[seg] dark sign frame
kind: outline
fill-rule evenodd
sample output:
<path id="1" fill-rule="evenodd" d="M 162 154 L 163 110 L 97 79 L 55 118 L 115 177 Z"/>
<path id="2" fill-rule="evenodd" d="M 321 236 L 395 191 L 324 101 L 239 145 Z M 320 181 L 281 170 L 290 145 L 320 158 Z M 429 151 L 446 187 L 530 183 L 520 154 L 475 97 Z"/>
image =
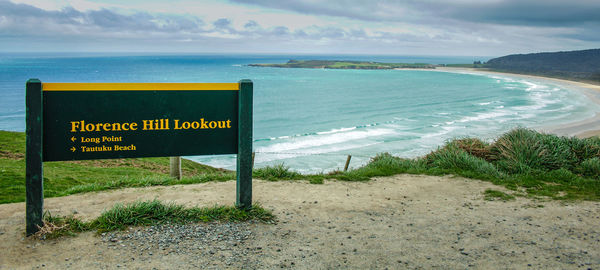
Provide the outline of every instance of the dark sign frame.
<path id="1" fill-rule="evenodd" d="M 237 154 L 236 179 L 236 207 L 250 208 L 252 204 L 252 139 L 253 83 L 249 80 L 242 80 L 237 83 L 43 83 L 37 79 L 29 79 L 26 84 L 26 231 L 28 236 L 38 231 L 43 224 L 43 162 L 48 161 L 164 156 Z"/>

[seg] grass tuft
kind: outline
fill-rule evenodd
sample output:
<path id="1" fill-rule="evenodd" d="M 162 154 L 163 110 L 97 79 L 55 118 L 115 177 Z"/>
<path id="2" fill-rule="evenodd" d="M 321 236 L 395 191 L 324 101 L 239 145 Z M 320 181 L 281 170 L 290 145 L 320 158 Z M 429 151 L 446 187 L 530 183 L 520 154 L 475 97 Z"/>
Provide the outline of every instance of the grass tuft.
<path id="1" fill-rule="evenodd" d="M 584 160 L 577 168 L 576 171 L 582 174 L 583 175 L 591 177 L 598 178 L 600 177 L 600 158 L 596 157 L 595 157 Z"/>
<path id="2" fill-rule="evenodd" d="M 511 190 L 523 190 L 528 196 L 545 196 L 556 199 L 569 199 L 600 200 L 600 138 L 579 139 L 540 133 L 529 129 L 517 128 L 502 135 L 493 142 L 488 143 L 476 138 L 464 138 L 452 140 L 423 157 L 412 159 L 400 158 L 387 153 L 378 154 L 362 167 L 344 172 L 336 171 L 326 174 L 303 175 L 282 164 L 253 170 L 254 177 L 272 181 L 283 180 L 307 180 L 314 184 L 323 184 L 325 179 L 336 179 L 346 181 L 367 181 L 373 177 L 386 176 L 403 173 L 437 175 L 449 174 L 488 181 Z M 49 162 L 45 164 L 44 197 L 64 196 L 76 193 L 130 187 L 200 183 L 211 181 L 225 181 L 235 179 L 235 173 L 216 169 L 190 162 L 184 164 L 184 169 L 195 174 L 179 180 L 171 178 L 163 171 L 168 163 L 168 158 L 151 158 L 80 162 Z M 4 152 L 0 154 L 0 203 L 24 201 L 24 161 L 20 157 L 24 150 L 24 133 L 0 132 L 0 143 Z M 23 144 L 17 147 L 14 143 Z"/>
<path id="3" fill-rule="evenodd" d="M 493 157 L 490 161 L 496 161 L 502 170 L 512 173 L 527 173 L 533 170 L 553 170 L 561 168 L 572 169 L 579 160 L 577 154 L 572 147 L 575 144 L 580 144 L 579 147 L 587 148 L 586 144 L 581 144 L 582 140 L 575 138 L 560 137 L 553 135 L 542 134 L 532 130 L 520 128 L 511 131 L 500 137 L 492 146 Z"/>
<path id="4" fill-rule="evenodd" d="M 100 217 L 88 222 L 84 222 L 72 216 L 64 217 L 55 217 L 46 212 L 43 219 L 44 226 L 34 236 L 41 239 L 55 238 L 67 235 L 74 235 L 80 232 L 95 230 L 98 232 L 102 232 L 126 229 L 131 226 L 144 226 L 162 223 L 179 223 L 210 222 L 217 221 L 236 222 L 249 221 L 254 220 L 264 222 L 270 222 L 275 220 L 275 216 L 269 211 L 256 204 L 249 209 L 242 209 L 230 206 L 199 207 L 185 208 L 184 206 L 171 203 L 164 203 L 157 200 L 151 201 L 140 201 L 128 204 L 117 204 L 112 208 L 101 213 Z"/>
<path id="5" fill-rule="evenodd" d="M 499 191 L 490 189 L 486 189 L 484 193 L 484 199 L 488 201 L 492 201 L 497 200 L 505 201 L 514 200 L 515 198 L 515 196 Z"/>
<path id="6" fill-rule="evenodd" d="M 388 153 L 381 153 L 372 158 L 365 166 L 345 172 L 337 171 L 328 175 L 332 178 L 347 181 L 366 181 L 373 177 L 384 176 L 388 176 L 403 173 L 423 173 L 426 169 L 424 161 L 420 159 L 412 160 L 395 157 Z"/>
<path id="7" fill-rule="evenodd" d="M 482 179 L 489 179 L 497 177 L 501 177 L 502 174 L 498 171 L 494 165 L 481 158 L 470 154 L 461 148 L 457 147 L 455 143 L 450 143 L 443 147 L 429 154 L 425 158 L 429 166 L 442 169 L 460 174 L 462 172 L 472 172 L 474 177 Z"/>
<path id="8" fill-rule="evenodd" d="M 286 166 L 282 163 L 283 164 L 278 164 L 273 166 L 269 166 L 261 168 L 255 169 L 253 171 L 253 177 L 255 177 L 266 180 L 271 180 L 271 181 L 284 179 L 289 180 L 298 179 L 302 179 L 304 178 L 300 173 L 290 170 L 290 168 Z"/>
<path id="9" fill-rule="evenodd" d="M 490 144 L 477 139 L 467 138 L 452 140 L 422 158 L 406 159 L 395 157 L 387 153 L 379 154 L 363 167 L 347 172 L 333 172 L 329 177 L 347 181 L 365 181 L 373 177 L 404 173 L 438 175 L 449 174 L 488 181 L 512 190 L 523 190 L 530 196 L 545 196 L 556 199 L 568 200 L 579 199 L 600 201 L 600 138 L 579 139 L 574 137 L 570 138 L 540 133 L 528 129 L 518 128 L 504 134 Z"/>
<path id="10" fill-rule="evenodd" d="M 34 234 L 34 237 L 40 239 L 52 239 L 67 235 L 72 236 L 80 232 L 86 231 L 90 229 L 90 224 L 82 221 L 72 216 L 60 217 L 52 216 L 50 212 L 46 211 L 43 216 L 43 226 L 39 228 L 39 231 Z"/>
<path id="11" fill-rule="evenodd" d="M 469 154 L 476 157 L 487 160 L 491 159 L 492 153 L 490 147 L 490 145 L 476 138 L 465 138 L 463 139 L 458 139 L 451 142 L 451 144 L 465 151 Z"/>

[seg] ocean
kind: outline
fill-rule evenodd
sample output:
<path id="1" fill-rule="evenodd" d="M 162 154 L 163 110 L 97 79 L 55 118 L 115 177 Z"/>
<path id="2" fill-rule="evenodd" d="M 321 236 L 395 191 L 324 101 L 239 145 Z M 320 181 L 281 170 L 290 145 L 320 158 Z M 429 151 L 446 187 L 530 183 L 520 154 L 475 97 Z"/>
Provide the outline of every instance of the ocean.
<path id="1" fill-rule="evenodd" d="M 443 64 L 472 62 L 474 58 L 405 56 L 291 55 L 153 55 L 63 54 L 0 54 L 0 130 L 25 131 L 25 82 L 30 78 L 38 78 L 44 82 L 236 82 L 242 79 L 251 79 L 254 83 L 254 148 L 256 152 L 255 167 L 283 164 L 301 173 L 318 173 L 343 168 L 347 155 L 352 155 L 351 167 L 360 167 L 377 153 L 387 152 L 400 157 L 417 157 L 428 153 L 452 138 L 477 137 L 490 140 L 515 127 L 539 128 L 589 118 L 600 112 L 600 107 L 582 94 L 545 81 L 538 81 L 507 75 L 490 75 L 414 70 L 351 70 L 267 68 L 246 66 L 252 63 L 282 63 L 292 59 L 320 59 Z M 235 169 L 235 155 L 186 157 L 208 165 L 230 169 Z"/>

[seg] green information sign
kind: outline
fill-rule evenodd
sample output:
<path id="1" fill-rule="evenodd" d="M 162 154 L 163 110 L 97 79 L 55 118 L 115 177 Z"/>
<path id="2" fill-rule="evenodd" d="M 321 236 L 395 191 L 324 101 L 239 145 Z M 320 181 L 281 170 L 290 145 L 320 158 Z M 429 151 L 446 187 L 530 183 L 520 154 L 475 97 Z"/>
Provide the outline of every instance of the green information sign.
<path id="1" fill-rule="evenodd" d="M 34 233 L 41 224 L 43 208 L 43 184 L 42 161 L 55 161 L 142 157 L 230 154 L 238 154 L 237 176 L 238 180 L 236 203 L 239 207 L 251 207 L 252 109 L 252 82 L 244 79 L 238 83 L 41 83 L 37 78 L 27 81 L 27 234 Z"/>

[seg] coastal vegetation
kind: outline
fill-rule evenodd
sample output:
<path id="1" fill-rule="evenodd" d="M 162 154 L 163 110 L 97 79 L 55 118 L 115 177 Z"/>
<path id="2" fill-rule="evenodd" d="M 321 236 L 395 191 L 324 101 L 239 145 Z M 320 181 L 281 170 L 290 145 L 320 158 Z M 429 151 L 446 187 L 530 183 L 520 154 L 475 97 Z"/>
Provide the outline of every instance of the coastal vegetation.
<path id="1" fill-rule="evenodd" d="M 596 137 L 583 139 L 544 134 L 529 129 L 517 128 L 504 134 L 493 142 L 488 143 L 476 138 L 454 139 L 423 157 L 412 159 L 399 158 L 386 153 L 379 154 L 363 167 L 347 172 L 337 172 L 331 175 L 332 178 L 350 181 L 364 181 L 377 176 L 385 176 L 403 173 L 437 175 L 453 175 L 489 181 L 497 185 L 503 186 L 512 191 L 511 196 L 520 196 L 541 197 L 564 200 L 572 200 L 576 199 L 596 201 L 600 200 L 600 138 Z"/>
<path id="2" fill-rule="evenodd" d="M 342 181 L 367 181 L 373 177 L 400 174 L 454 175 L 488 181 L 512 191 L 505 198 L 516 196 L 542 197 L 565 200 L 578 199 L 600 201 L 600 137 L 582 139 L 545 134 L 520 127 L 504 134 L 491 143 L 475 138 L 463 138 L 451 140 L 425 156 L 412 159 L 400 158 L 387 153 L 378 154 L 362 167 L 353 170 L 307 175 L 294 172 L 283 164 L 255 169 L 253 173 L 254 177 L 271 181 L 308 181 L 314 184 L 321 184 L 327 179 L 336 179 Z M 235 179 L 234 173 L 184 160 L 183 166 L 184 176 L 180 181 L 168 176 L 168 158 L 142 158 L 138 159 L 103 160 L 68 162 L 45 162 L 44 192 L 46 197 L 64 196 L 77 193 L 131 187 L 201 183 L 211 181 L 226 181 Z M 25 137 L 23 133 L 0 131 L 0 176 L 0 203 L 20 202 L 25 200 L 24 174 L 25 170 L 24 157 Z M 485 197 L 503 197 L 493 192 Z"/>
<path id="3" fill-rule="evenodd" d="M 200 183 L 211 181 L 225 181 L 235 179 L 235 173 L 215 168 L 187 160 L 182 159 L 182 172 L 184 177 L 180 180 L 169 177 L 169 158 L 165 157 L 158 158 L 138 158 L 53 162 L 44 162 L 44 197 L 59 197 L 84 192 L 97 191 L 130 187 L 137 187 Z M 0 203 L 20 202 L 25 201 L 25 134 L 21 132 L 0 131 Z"/>
<path id="4" fill-rule="evenodd" d="M 125 229 L 131 226 L 147 226 L 156 224 L 169 223 L 183 224 L 197 222 L 212 222 L 216 221 L 239 222 L 253 220 L 263 222 L 272 222 L 275 218 L 271 211 L 267 210 L 256 204 L 249 209 L 241 209 L 231 206 L 197 207 L 186 208 L 186 207 L 172 203 L 164 203 L 157 200 L 151 201 L 139 201 L 128 204 L 122 204 L 118 203 L 111 208 L 101 213 L 99 217 L 89 221 L 83 221 L 73 216 L 52 216 L 49 211 L 45 213 L 43 219 L 44 226 L 37 232 L 35 236 L 43 239 L 54 238 L 66 235 L 73 235 L 77 233 L 88 231 L 106 232 Z"/>
<path id="5" fill-rule="evenodd" d="M 600 83 L 600 49 L 559 52 L 550 52 L 526 54 L 517 54 L 500 57 L 489 60 L 483 67 L 497 71 L 545 76 L 566 79 L 591 82 Z"/>
<path id="6" fill-rule="evenodd" d="M 408 68 L 431 69 L 435 68 L 435 65 L 423 63 L 385 63 L 377 62 L 355 61 L 345 61 L 323 60 L 290 60 L 286 63 L 282 64 L 250 64 L 247 66 L 262 67 L 294 68 L 303 68 L 336 69 L 385 69 Z"/>
<path id="7" fill-rule="evenodd" d="M 295 180 L 306 179 L 313 183 L 321 183 L 325 179 L 335 179 L 343 181 L 367 181 L 373 177 L 388 176 L 405 173 L 412 174 L 441 175 L 452 175 L 488 181 L 511 190 L 511 194 L 506 194 L 500 191 L 486 191 L 484 195 L 487 200 L 497 199 L 510 200 L 517 196 L 522 196 L 563 200 L 600 200 L 600 137 L 582 139 L 545 134 L 523 128 L 518 128 L 504 134 L 494 141 L 489 143 L 476 138 L 463 138 L 451 140 L 425 156 L 412 159 L 400 158 L 387 153 L 378 154 L 362 167 L 345 172 L 335 171 L 328 174 L 302 175 L 290 170 L 282 164 L 260 169 L 259 178 L 274 180 Z"/>
<path id="8" fill-rule="evenodd" d="M 475 61 L 474 63 L 470 64 L 448 64 L 438 65 L 444 67 L 463 68 L 486 68 L 486 64 L 485 63 L 481 63 L 481 61 Z"/>

